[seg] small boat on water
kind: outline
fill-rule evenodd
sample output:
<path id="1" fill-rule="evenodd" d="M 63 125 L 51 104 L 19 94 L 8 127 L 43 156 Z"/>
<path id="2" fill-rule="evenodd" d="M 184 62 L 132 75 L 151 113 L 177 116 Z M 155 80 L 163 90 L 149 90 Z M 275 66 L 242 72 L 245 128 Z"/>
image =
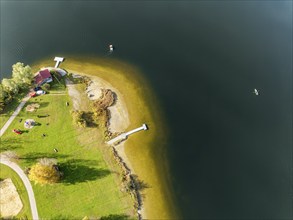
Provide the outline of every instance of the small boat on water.
<path id="1" fill-rule="evenodd" d="M 109 46 L 110 51 L 112 52 L 114 49 L 114 47 L 111 43 Z"/>
<path id="2" fill-rule="evenodd" d="M 259 95 L 259 91 L 256 89 L 254 89 L 254 93 L 255 95 Z"/>

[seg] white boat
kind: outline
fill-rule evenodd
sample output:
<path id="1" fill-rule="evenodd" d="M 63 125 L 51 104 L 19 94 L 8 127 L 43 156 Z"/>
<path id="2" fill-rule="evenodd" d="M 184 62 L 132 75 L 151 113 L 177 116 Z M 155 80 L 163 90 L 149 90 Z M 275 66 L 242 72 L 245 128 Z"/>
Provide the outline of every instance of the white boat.
<path id="1" fill-rule="evenodd" d="M 259 93 L 257 89 L 254 89 L 254 93 L 255 95 L 259 95 Z"/>

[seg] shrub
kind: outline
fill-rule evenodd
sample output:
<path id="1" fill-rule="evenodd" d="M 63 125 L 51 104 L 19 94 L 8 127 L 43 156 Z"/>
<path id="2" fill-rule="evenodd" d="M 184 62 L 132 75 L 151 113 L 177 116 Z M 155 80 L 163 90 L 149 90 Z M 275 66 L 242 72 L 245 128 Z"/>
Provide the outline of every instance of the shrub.
<path id="1" fill-rule="evenodd" d="M 62 175 L 62 173 L 60 172 L 55 160 L 54 159 L 44 158 L 39 161 L 39 162 L 32 166 L 30 170 L 29 171 L 29 179 L 36 182 L 36 183 L 45 184 L 50 184 L 55 183 L 59 181 Z"/>
<path id="2" fill-rule="evenodd" d="M 74 123 L 78 126 L 81 127 L 87 127 L 88 124 L 84 117 L 84 112 L 82 111 L 78 111 L 78 110 L 76 111 L 72 111 L 71 114 L 73 118 Z"/>
<path id="3" fill-rule="evenodd" d="M 105 109 L 109 107 L 114 104 L 115 100 L 115 96 L 113 92 L 109 89 L 104 89 L 100 90 L 102 91 L 101 97 L 96 101 L 93 104 L 94 108 L 99 109 Z"/>

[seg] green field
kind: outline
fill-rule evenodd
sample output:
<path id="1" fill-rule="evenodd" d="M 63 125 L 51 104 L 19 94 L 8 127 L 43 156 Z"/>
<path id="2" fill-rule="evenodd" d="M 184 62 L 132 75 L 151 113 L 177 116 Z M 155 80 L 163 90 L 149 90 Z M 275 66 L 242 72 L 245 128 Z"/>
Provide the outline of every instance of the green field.
<path id="1" fill-rule="evenodd" d="M 127 156 L 131 163 L 135 173 L 141 181 L 142 181 L 148 186 L 141 192 L 143 195 L 143 208 L 144 216 L 149 219 L 180 219 L 180 215 L 174 203 L 173 192 L 170 183 L 168 160 L 166 157 L 166 146 L 168 143 L 168 131 L 160 105 L 150 85 L 141 72 L 141 70 L 125 62 L 118 60 L 107 58 L 85 57 L 75 57 L 68 55 L 65 62 L 61 63 L 61 68 L 64 68 L 71 73 L 85 74 L 97 76 L 108 82 L 121 93 L 125 101 L 130 118 L 130 127 L 126 130 L 130 130 L 139 126 L 143 123 L 147 124 L 150 129 L 146 132 L 140 132 L 130 137 L 125 143 L 125 151 Z M 52 57 L 39 61 L 33 65 L 33 70 L 36 71 L 40 68 L 53 65 Z"/>
<path id="2" fill-rule="evenodd" d="M 17 174 L 17 173 L 7 166 L 2 164 L 0 164 L 0 179 L 3 179 L 10 178 L 15 186 L 23 204 L 23 207 L 21 211 L 16 217 L 19 218 L 25 218 L 29 219 L 33 218 L 31 216 L 30 206 L 29 204 L 28 195 L 26 189 L 22 181 Z"/>
<path id="3" fill-rule="evenodd" d="M 0 115 L 0 126 L 2 129 L 2 127 L 7 121 L 14 111 L 21 101 L 23 97 L 27 94 L 27 92 L 29 91 L 25 90 L 21 92 L 20 92 L 10 103 L 6 105 L 3 111 Z"/>
<path id="4" fill-rule="evenodd" d="M 98 129 L 94 128 L 77 129 L 73 124 L 70 112 L 71 108 L 71 100 L 66 91 L 62 86 L 58 86 L 48 94 L 31 99 L 27 104 L 36 103 L 40 104 L 40 108 L 34 113 L 26 112 L 24 108 L 11 125 L 1 139 L 1 152 L 8 150 L 12 150 L 18 153 L 21 159 L 18 162 L 22 168 L 30 167 L 40 158 L 46 157 L 53 158 L 57 158 L 61 170 L 64 174 L 64 177 L 60 183 L 49 185 L 36 185 L 32 183 L 35 195 L 40 218 L 53 219 L 81 219 L 85 216 L 94 217 L 99 217 L 112 215 L 124 217 L 134 215 L 133 202 L 128 194 L 120 191 L 119 184 L 119 175 L 114 166 L 109 167 L 104 158 L 108 152 L 105 148 L 104 144 Z M 40 124 L 30 129 L 24 129 L 24 121 L 27 119 L 33 119 Z M 15 128 L 20 129 L 25 133 L 18 135 L 10 131 Z M 54 148 L 58 148 L 58 153 L 54 153 Z M 66 102 L 70 103 L 67 107 Z M 19 122 L 21 118 L 23 122 Z"/>

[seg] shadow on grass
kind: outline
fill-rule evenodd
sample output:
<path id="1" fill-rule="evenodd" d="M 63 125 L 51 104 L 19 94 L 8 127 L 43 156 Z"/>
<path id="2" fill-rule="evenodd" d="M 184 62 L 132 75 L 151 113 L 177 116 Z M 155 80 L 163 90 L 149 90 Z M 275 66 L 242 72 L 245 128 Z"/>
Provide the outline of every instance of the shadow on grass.
<path id="1" fill-rule="evenodd" d="M 71 215 L 57 215 L 53 217 L 52 216 L 51 220 L 82 220 L 79 218 L 77 218 Z"/>
<path id="2" fill-rule="evenodd" d="M 41 126 L 42 124 L 38 122 L 37 123 L 36 121 L 34 126 Z"/>
<path id="3" fill-rule="evenodd" d="M 40 106 L 40 108 L 43 108 L 48 106 L 49 104 L 49 102 L 40 102 L 38 103 Z"/>
<path id="4" fill-rule="evenodd" d="M 103 169 L 99 169 L 91 167 L 87 164 L 91 164 L 91 161 L 85 160 L 69 160 L 67 161 L 59 164 L 59 167 L 64 176 L 62 182 L 68 184 L 74 184 L 82 182 L 93 181 L 97 179 L 103 178 L 111 173 L 109 170 Z"/>
<path id="5" fill-rule="evenodd" d="M 0 138 L 0 152 L 7 151 L 12 151 L 14 150 L 24 148 L 22 147 L 21 146 L 25 141 L 26 143 L 26 141 L 18 139 L 19 138 L 6 138 L 4 139 Z"/>
<path id="6" fill-rule="evenodd" d="M 111 214 L 107 216 L 103 216 L 99 219 L 102 220 L 129 220 L 131 219 L 128 215 L 122 214 L 117 215 L 119 214 Z"/>
<path id="7" fill-rule="evenodd" d="M 28 153 L 23 155 L 19 158 L 28 162 L 33 162 L 41 158 L 57 158 L 55 159 L 67 158 L 68 156 L 68 155 L 56 153 Z"/>

